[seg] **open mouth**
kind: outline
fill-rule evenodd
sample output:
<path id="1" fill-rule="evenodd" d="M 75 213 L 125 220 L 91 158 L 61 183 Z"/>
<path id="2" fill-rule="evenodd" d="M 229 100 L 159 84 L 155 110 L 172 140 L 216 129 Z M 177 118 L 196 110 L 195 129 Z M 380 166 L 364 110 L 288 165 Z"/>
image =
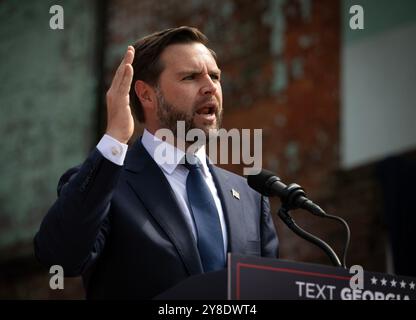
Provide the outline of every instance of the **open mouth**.
<path id="1" fill-rule="evenodd" d="M 203 106 L 195 111 L 199 115 L 203 115 L 207 116 L 211 115 L 211 116 L 216 114 L 218 109 L 217 105 L 212 103 L 213 104 L 208 104 Z"/>

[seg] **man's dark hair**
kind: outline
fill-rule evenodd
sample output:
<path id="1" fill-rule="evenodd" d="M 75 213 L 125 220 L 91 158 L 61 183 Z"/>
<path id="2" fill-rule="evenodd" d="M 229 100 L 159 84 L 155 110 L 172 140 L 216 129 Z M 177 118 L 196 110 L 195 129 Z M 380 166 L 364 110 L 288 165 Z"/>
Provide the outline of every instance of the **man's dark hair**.
<path id="1" fill-rule="evenodd" d="M 172 28 L 157 32 L 140 39 L 136 41 L 134 45 L 135 53 L 134 59 L 132 64 L 134 72 L 132 83 L 129 94 L 130 94 L 130 102 L 133 108 L 133 111 L 136 117 L 140 122 L 144 122 L 145 120 L 143 108 L 141 103 L 135 92 L 135 83 L 137 80 L 141 80 L 152 86 L 157 86 L 160 74 L 161 74 L 165 67 L 160 60 L 160 57 L 165 48 L 170 45 L 197 42 L 201 43 L 205 45 L 208 43 L 207 37 L 200 31 L 196 28 L 183 26 L 176 28 Z M 216 55 L 214 51 L 209 49 L 215 59 L 216 59 Z"/>

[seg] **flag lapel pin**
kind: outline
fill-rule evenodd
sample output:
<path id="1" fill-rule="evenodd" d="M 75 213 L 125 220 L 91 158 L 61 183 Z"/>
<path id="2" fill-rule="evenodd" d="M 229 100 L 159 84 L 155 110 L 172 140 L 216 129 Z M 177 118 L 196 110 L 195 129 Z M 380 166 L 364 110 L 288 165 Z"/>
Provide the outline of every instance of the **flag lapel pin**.
<path id="1" fill-rule="evenodd" d="M 231 189 L 232 196 L 237 199 L 240 200 L 240 196 L 239 192 L 234 189 Z"/>

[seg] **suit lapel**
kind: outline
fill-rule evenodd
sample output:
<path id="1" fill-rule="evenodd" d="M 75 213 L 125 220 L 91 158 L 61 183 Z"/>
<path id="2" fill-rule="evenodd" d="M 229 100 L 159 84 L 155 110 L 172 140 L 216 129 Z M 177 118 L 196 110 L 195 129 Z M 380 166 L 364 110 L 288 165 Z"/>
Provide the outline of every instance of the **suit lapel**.
<path id="1" fill-rule="evenodd" d="M 232 185 L 229 180 L 229 176 L 222 170 L 208 163 L 209 169 L 212 174 L 222 204 L 225 217 L 227 224 L 227 229 L 229 241 L 228 244 L 228 251 L 231 252 L 244 254 L 246 239 L 246 235 L 244 223 L 244 208 L 241 200 L 234 197 L 232 191 L 236 186 Z"/>
<path id="2" fill-rule="evenodd" d="M 201 273 L 203 271 L 197 247 L 192 236 L 192 232 L 188 226 L 182 213 L 178 205 L 174 194 L 169 183 L 160 168 L 148 153 L 142 144 L 140 137 L 126 157 L 126 162 L 127 180 L 129 184 L 133 189 L 144 205 L 175 246 L 190 275 Z"/>

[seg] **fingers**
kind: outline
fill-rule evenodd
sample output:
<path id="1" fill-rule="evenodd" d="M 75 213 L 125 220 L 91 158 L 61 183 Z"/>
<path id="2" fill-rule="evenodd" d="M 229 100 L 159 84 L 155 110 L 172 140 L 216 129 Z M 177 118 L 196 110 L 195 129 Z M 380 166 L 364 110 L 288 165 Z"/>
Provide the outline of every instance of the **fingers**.
<path id="1" fill-rule="evenodd" d="M 128 64 L 132 64 L 133 62 L 135 50 L 134 49 L 132 46 L 128 46 L 127 51 L 124 58 L 125 59 L 125 63 Z"/>
<path id="2" fill-rule="evenodd" d="M 128 47 L 124 56 L 124 57 L 116 71 L 116 72 L 111 85 L 111 88 L 116 89 L 120 87 L 121 83 L 124 79 L 124 77 L 126 73 L 126 65 L 130 65 L 130 68 L 134 58 L 134 49 L 132 46 L 128 46 Z M 127 72 L 128 75 L 131 72 Z"/>
<path id="3" fill-rule="evenodd" d="M 133 76 L 133 66 L 132 68 L 131 64 L 126 64 L 124 68 L 125 71 L 121 80 L 120 85 L 118 89 L 120 95 L 126 95 L 129 93 L 132 80 Z"/>

